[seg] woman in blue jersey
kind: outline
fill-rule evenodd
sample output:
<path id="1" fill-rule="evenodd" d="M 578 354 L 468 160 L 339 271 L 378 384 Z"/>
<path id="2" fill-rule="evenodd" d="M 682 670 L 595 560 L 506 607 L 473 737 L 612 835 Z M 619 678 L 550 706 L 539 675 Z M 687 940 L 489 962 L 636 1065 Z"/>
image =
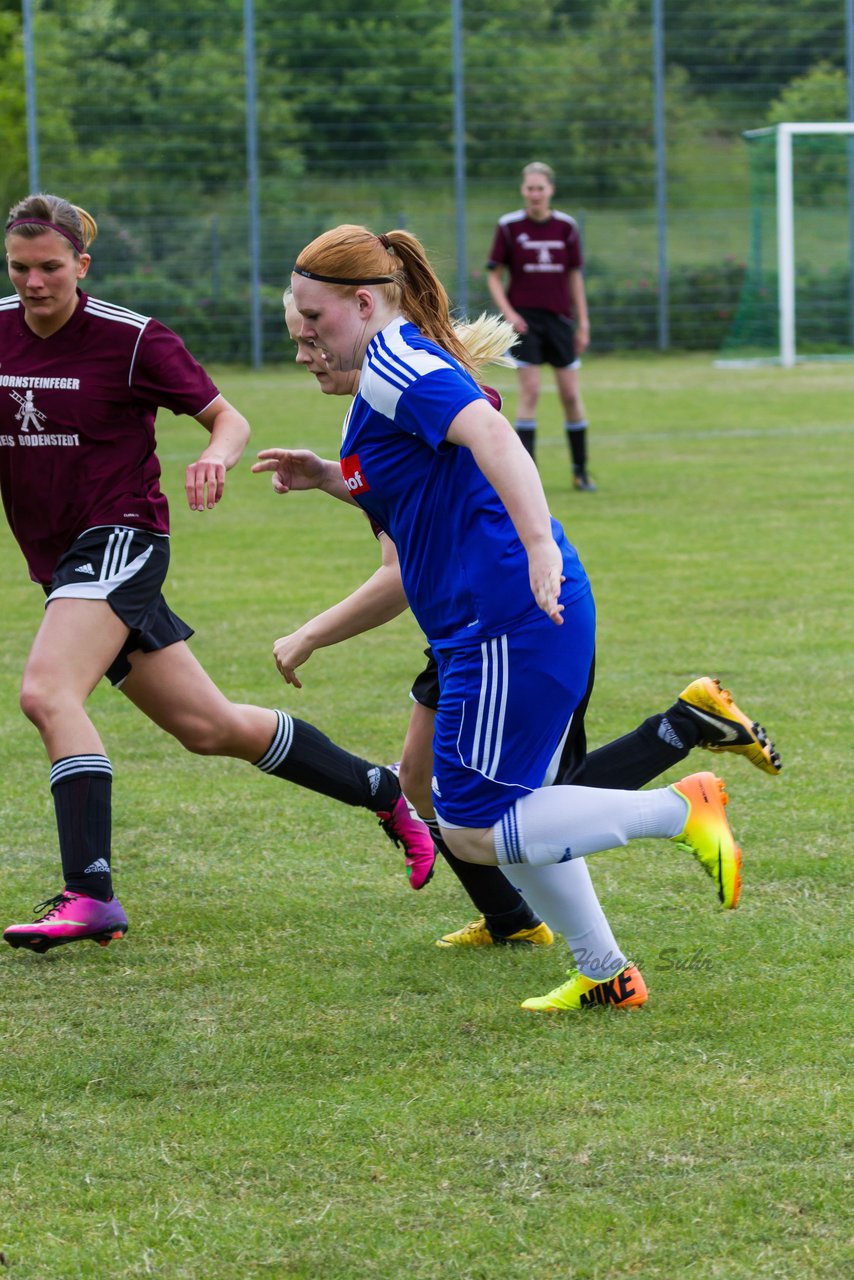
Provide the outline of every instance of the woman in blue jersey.
<path id="1" fill-rule="evenodd" d="M 412 710 L 400 762 L 400 780 L 407 798 L 432 831 L 438 847 L 481 915 L 478 920 L 437 940 L 439 947 L 481 947 L 506 942 L 536 945 L 553 941 L 550 926 L 564 935 L 579 969 L 579 977 L 550 995 L 549 1009 L 574 1009 L 580 1007 L 579 980 L 611 972 L 619 950 L 602 912 L 583 859 L 555 867 L 543 906 L 549 922 L 539 922 L 531 906 L 496 867 L 460 862 L 435 829 L 431 790 L 433 767 L 432 737 L 439 696 L 437 665 L 428 649 L 429 663 L 411 687 Z M 557 777 L 557 781 L 636 790 L 686 757 L 695 745 L 742 754 L 765 773 L 777 774 L 780 759 L 762 727 L 742 712 L 716 680 L 704 676 L 691 682 L 667 710 L 651 716 L 629 733 L 587 754 L 583 706 L 576 711 Z M 280 672 L 288 684 L 302 688 L 297 671 L 318 648 L 328 647 L 382 624 L 406 608 L 395 546 L 384 532 L 375 528 L 381 550 L 382 566 L 350 595 L 275 642 L 273 653 Z M 343 484 L 339 465 L 305 450 L 262 449 L 253 471 L 271 473 L 275 493 L 302 487 L 305 479 L 349 503 L 350 494 Z M 284 299 L 286 325 L 296 348 L 296 361 L 315 377 L 323 394 L 353 397 L 358 386 L 358 371 L 331 372 L 314 342 L 302 336 L 303 321 L 287 289 Z M 506 351 L 508 325 L 483 316 L 472 324 L 453 326 L 479 369 Z M 490 401 L 500 408 L 498 394 L 488 390 Z M 637 997 L 642 979 L 636 976 L 632 993 Z M 614 1004 L 620 993 L 604 987 Z M 594 953 L 593 944 L 608 950 Z"/>
<path id="2" fill-rule="evenodd" d="M 352 498 L 389 534 L 397 548 L 405 594 L 438 659 L 441 691 L 434 736 L 434 806 L 444 839 L 458 858 L 478 864 L 511 866 L 521 889 L 546 882 L 548 867 L 643 837 L 671 838 L 689 850 L 712 878 L 724 907 L 735 907 L 739 897 L 741 856 L 726 819 L 724 785 L 711 773 L 694 774 L 668 788 L 642 792 L 550 785 L 573 717 L 588 687 L 594 651 L 595 611 L 586 573 L 562 529 L 550 515 L 535 466 L 507 420 L 491 406 L 470 372 L 470 357 L 451 325 L 447 296 L 416 238 L 400 230 L 377 236 L 360 226 L 344 225 L 320 236 L 300 253 L 291 284 L 306 338 L 317 342 L 331 370 L 360 370 L 360 388 L 345 421 L 341 453 L 341 478 Z"/>

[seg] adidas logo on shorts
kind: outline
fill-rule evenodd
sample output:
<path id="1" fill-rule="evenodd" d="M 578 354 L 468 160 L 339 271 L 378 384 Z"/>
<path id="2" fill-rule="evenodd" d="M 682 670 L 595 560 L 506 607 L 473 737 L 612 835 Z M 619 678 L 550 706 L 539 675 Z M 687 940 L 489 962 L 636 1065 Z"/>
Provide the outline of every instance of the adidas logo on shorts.
<path id="1" fill-rule="evenodd" d="M 75 568 L 74 573 L 83 574 L 91 576 L 94 576 L 94 569 L 91 563 L 86 563 Z"/>

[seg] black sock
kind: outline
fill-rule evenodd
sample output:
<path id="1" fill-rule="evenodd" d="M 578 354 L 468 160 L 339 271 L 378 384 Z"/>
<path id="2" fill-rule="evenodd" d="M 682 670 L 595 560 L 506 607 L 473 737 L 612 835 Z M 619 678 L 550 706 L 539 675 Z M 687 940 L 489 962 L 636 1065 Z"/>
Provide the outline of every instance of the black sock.
<path id="1" fill-rule="evenodd" d="M 676 702 L 664 713 L 651 716 L 632 732 L 589 753 L 575 772 L 561 781 L 579 785 L 611 789 L 634 790 L 640 788 L 685 758 L 700 741 L 701 731 L 695 719 L 683 704 Z"/>
<path id="2" fill-rule="evenodd" d="M 515 429 L 520 440 L 531 458 L 535 460 L 535 445 L 536 423 L 528 420 L 518 420 L 515 425 Z"/>
<path id="3" fill-rule="evenodd" d="M 350 805 L 362 807 L 374 812 L 390 812 L 401 793 L 398 779 L 391 769 L 364 760 L 339 747 L 312 725 L 277 710 L 278 726 L 266 754 L 254 764 L 265 772 Z"/>
<path id="4" fill-rule="evenodd" d="M 111 864 L 111 793 L 112 771 L 109 759 L 101 755 L 82 755 L 62 758 L 51 765 L 50 782 L 54 803 L 65 887 L 106 902 L 112 895 Z"/>
<path id="5" fill-rule="evenodd" d="M 587 436 L 586 422 L 565 424 L 567 438 L 574 474 L 586 474 L 587 454 L 586 436 Z"/>
<path id="6" fill-rule="evenodd" d="M 519 892 L 507 879 L 498 867 L 469 863 L 457 858 L 451 851 L 440 834 L 438 823 L 435 819 L 422 819 L 430 831 L 436 846 L 468 895 L 474 906 L 483 916 L 490 931 L 496 937 L 507 937 L 522 929 L 532 928 L 541 922 Z"/>

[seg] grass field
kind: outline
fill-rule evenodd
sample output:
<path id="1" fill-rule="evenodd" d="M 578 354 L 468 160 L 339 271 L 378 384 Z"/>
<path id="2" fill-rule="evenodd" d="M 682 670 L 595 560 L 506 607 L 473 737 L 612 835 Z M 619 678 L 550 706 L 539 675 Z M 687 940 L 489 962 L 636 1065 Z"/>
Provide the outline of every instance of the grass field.
<path id="1" fill-rule="evenodd" d="M 598 680 L 588 724 L 594 746 L 663 708 L 695 674 L 717 674 L 774 734 L 785 771 L 772 780 L 732 757 L 693 757 L 727 778 L 733 823 L 745 850 L 745 888 L 738 912 L 722 914 L 697 866 L 658 841 L 596 856 L 590 867 L 620 942 L 642 966 L 652 997 L 642 1012 L 541 1018 L 519 1012 L 519 1000 L 555 986 L 567 965 L 565 948 L 461 954 L 436 950 L 432 939 L 474 914 L 445 867 L 418 896 L 407 888 L 398 856 L 369 817 L 265 777 L 236 762 L 191 758 L 106 687 L 90 700 L 115 768 L 114 867 L 132 930 L 107 950 L 83 943 L 38 957 L 4 949 L 2 971 L 0 1270 L 19 1280 L 272 1277 L 290 1280 L 608 1280 L 612 1277 L 838 1278 L 851 1264 L 845 1158 L 851 1075 L 847 1041 L 850 864 L 851 624 L 851 370 L 834 366 L 720 372 L 708 358 L 597 359 L 584 368 L 597 496 L 569 494 L 555 395 L 544 396 L 540 461 L 551 504 L 581 551 L 594 581 L 600 616 Z M 198 427 L 164 413 L 159 434 L 175 534 L 168 600 L 199 629 L 192 647 L 232 698 L 288 707 L 354 750 L 381 761 L 398 758 L 422 642 L 411 619 L 312 658 L 300 693 L 281 685 L 270 655 L 272 641 L 345 593 L 376 566 L 377 550 L 359 515 L 315 495 L 278 499 L 245 461 L 231 476 L 223 506 L 202 516 L 181 509 L 183 467 L 199 448 Z M 0 652 L 0 819 L 4 923 L 60 888 L 46 764 L 36 733 L 16 710 L 19 674 L 41 607 L 6 529 L 2 533 L 4 643 Z M 254 421 L 254 446 L 293 442 L 334 451 L 341 410 L 295 370 L 259 375 L 222 370 L 219 385 Z"/>

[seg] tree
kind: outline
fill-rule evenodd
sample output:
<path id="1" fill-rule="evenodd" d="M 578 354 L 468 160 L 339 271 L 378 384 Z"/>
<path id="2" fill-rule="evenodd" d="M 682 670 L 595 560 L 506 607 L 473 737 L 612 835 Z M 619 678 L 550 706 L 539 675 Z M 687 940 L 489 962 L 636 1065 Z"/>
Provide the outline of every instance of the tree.
<path id="1" fill-rule="evenodd" d="M 847 79 L 844 71 L 823 60 L 805 74 L 794 78 L 770 106 L 767 117 L 768 124 L 791 122 L 810 122 L 823 123 L 842 122 L 847 119 Z M 815 203 L 847 205 L 848 166 L 851 143 L 849 138 L 807 135 L 794 137 L 794 158 L 798 195 Z"/>
<path id="2" fill-rule="evenodd" d="M 246 163 L 245 83 L 242 7 L 238 0 L 225 0 L 200 24 L 179 4 L 144 5 L 113 0 L 55 0 L 52 8 L 37 15 L 36 69 L 49 68 L 50 102 L 63 105 L 63 130 L 43 130 L 43 168 L 52 183 L 122 214 L 151 215 L 153 211 L 190 212 L 201 198 L 215 204 L 224 194 L 242 186 Z M 299 169 L 300 157 L 293 144 L 295 130 L 286 93 L 271 93 L 259 115 L 259 158 L 263 170 L 276 176 Z M 80 174 L 86 174 L 85 191 L 80 192 Z"/>
<path id="3" fill-rule="evenodd" d="M 24 65 L 20 11 L 14 13 L 5 7 L 0 10 L 0 65 L 5 69 L 0 84 L 0 136 L 5 140 L 0 152 L 0 205 L 4 214 L 14 202 L 26 194 L 27 176 L 27 151 Z"/>
<path id="4" fill-rule="evenodd" d="M 385 0 L 364 0 L 359 4 L 338 0 L 321 0 L 296 10 L 269 2 L 260 6 L 258 16 L 269 84 L 278 77 L 290 85 L 292 109 L 307 170 L 315 175 L 332 173 L 356 181 L 390 173 L 400 180 L 448 171 L 452 114 L 449 10 L 440 13 L 426 0 L 398 0 L 391 12 Z"/>
<path id="5" fill-rule="evenodd" d="M 768 99 L 796 74 L 836 49 L 839 65 L 844 65 L 844 0 L 801 0 L 784 8 L 767 0 L 680 0 L 679 4 L 665 5 L 667 63 L 685 67 L 697 92 L 724 100 L 729 99 L 738 113 L 737 127 L 749 127 L 744 117 L 752 109 L 760 119 Z"/>
<path id="6" fill-rule="evenodd" d="M 823 60 L 810 69 L 806 74 L 798 76 L 791 80 L 769 107 L 766 119 L 768 124 L 802 121 L 807 122 L 843 122 L 847 119 L 848 107 L 848 89 L 845 71 Z"/>
<path id="7" fill-rule="evenodd" d="M 646 194 L 650 190 L 652 165 L 651 37 L 647 10 L 640 0 L 605 0 L 596 6 L 588 23 L 576 28 L 564 6 L 548 0 L 532 0 L 525 8 L 525 41 L 519 39 L 519 7 L 513 0 L 502 0 L 483 14 L 470 13 L 467 40 L 469 127 L 469 157 L 474 175 L 517 179 L 520 166 L 535 157 L 552 163 L 566 186 L 571 186 L 576 198 Z"/>

